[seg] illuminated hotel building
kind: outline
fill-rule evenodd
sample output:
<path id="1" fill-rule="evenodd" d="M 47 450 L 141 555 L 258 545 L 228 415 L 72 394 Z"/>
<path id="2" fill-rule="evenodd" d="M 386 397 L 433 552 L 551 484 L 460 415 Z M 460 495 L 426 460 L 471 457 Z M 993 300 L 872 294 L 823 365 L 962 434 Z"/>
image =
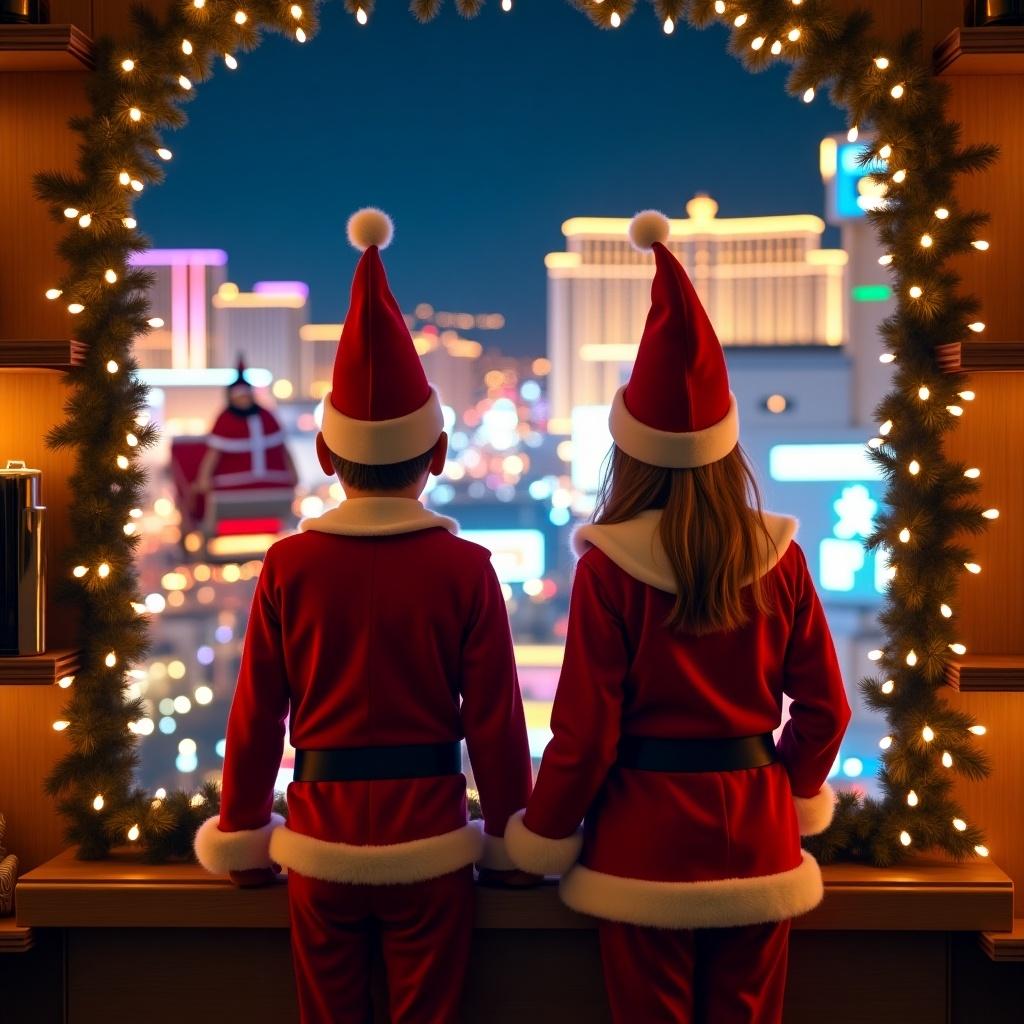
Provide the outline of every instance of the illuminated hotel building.
<path id="1" fill-rule="evenodd" d="M 154 249 L 133 255 L 130 260 L 131 266 L 145 269 L 153 275 L 154 281 L 149 293 L 152 316 L 159 326 L 135 340 L 134 350 L 140 366 L 147 369 L 203 369 L 209 365 L 218 341 L 214 313 L 213 298 L 226 280 L 227 253 L 219 249 Z"/>
<path id="2" fill-rule="evenodd" d="M 710 196 L 698 195 L 686 205 L 687 219 L 672 219 L 668 246 L 686 267 L 724 346 L 841 346 L 846 339 L 845 302 L 845 252 L 820 247 L 825 222 L 812 215 L 717 218 L 718 205 Z M 634 249 L 628 239 L 628 218 L 574 217 L 562 225 L 567 251 L 551 253 L 545 259 L 548 278 L 548 354 L 552 364 L 550 391 L 553 418 L 565 424 L 575 407 L 607 404 L 629 372 L 649 308 L 653 258 Z"/>

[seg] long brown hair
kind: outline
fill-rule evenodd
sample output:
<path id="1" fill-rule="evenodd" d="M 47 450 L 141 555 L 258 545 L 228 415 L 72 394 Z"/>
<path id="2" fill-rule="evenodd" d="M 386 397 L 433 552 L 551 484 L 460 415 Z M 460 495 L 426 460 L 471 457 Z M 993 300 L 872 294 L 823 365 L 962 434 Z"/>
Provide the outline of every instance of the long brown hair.
<path id="1" fill-rule="evenodd" d="M 672 629 L 698 635 L 739 628 L 749 620 L 749 607 L 742 592 L 749 585 L 755 608 L 764 613 L 768 608 L 759 577 L 765 554 L 775 547 L 762 517 L 762 501 L 753 470 L 739 444 L 729 455 L 711 464 L 691 469 L 667 469 L 641 462 L 614 446 L 608 458 L 594 516 L 595 524 L 623 523 L 650 509 L 661 509 L 660 538 L 676 583 L 676 600 L 666 624 Z"/>

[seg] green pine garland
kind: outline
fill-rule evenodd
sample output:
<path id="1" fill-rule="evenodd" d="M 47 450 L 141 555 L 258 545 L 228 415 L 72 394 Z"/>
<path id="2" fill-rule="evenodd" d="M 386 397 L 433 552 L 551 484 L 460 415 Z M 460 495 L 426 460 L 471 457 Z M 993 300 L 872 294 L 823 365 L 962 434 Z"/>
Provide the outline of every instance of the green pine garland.
<path id="1" fill-rule="evenodd" d="M 872 35 L 870 17 L 862 11 L 841 17 L 826 0 L 650 0 L 666 32 L 685 19 L 699 28 L 717 21 L 731 26 L 731 49 L 754 72 L 780 60 L 793 65 L 787 89 L 809 102 L 826 86 L 858 130 L 891 147 L 886 175 L 890 203 L 870 216 L 888 252 L 899 306 L 881 329 L 895 361 L 895 385 L 877 409 L 883 426 L 871 452 L 887 478 L 886 509 L 868 546 L 887 548 L 895 571 L 881 618 L 887 642 L 878 662 L 882 675 L 861 682 L 866 702 L 887 716 L 891 743 L 883 754 L 881 800 L 841 796 L 832 828 L 812 842 L 819 859 L 858 858 L 883 866 L 897 862 L 911 850 L 939 849 L 958 859 L 970 856 L 984 839 L 976 826 L 965 824 L 952 796 L 953 777 L 981 778 L 989 765 L 971 733 L 972 720 L 947 705 L 940 694 L 956 633 L 955 594 L 970 553 L 958 538 L 985 527 L 975 481 L 943 455 L 943 438 L 957 423 L 966 379 L 940 370 L 936 347 L 968 338 L 978 303 L 961 295 L 947 257 L 969 252 L 986 215 L 958 208 L 953 191 L 957 175 L 984 169 L 995 159 L 994 146 L 961 146 L 959 127 L 944 116 L 945 87 L 931 75 L 914 35 L 887 47 Z M 72 517 L 75 542 L 67 563 L 88 570 L 68 582 L 83 614 L 84 660 L 64 713 L 72 749 L 46 780 L 68 822 L 67 835 L 84 858 L 103 857 L 114 843 L 137 842 L 151 860 L 189 856 L 194 829 L 219 806 L 217 787 L 152 799 L 132 784 L 136 758 L 132 723 L 143 715 L 142 701 L 128 699 L 126 669 L 145 652 L 146 636 L 133 561 L 136 542 L 130 525 L 145 482 L 136 455 L 155 440 L 152 428 L 136 424 L 146 392 L 133 375 L 132 339 L 148 330 L 147 274 L 128 268 L 128 256 L 149 246 L 130 216 L 134 191 L 162 180 L 165 151 L 159 133 L 184 123 L 181 105 L 220 62 L 235 67 L 237 53 L 255 48 L 265 28 L 306 40 L 315 34 L 317 0 L 296 4 L 274 0 L 182 0 L 162 22 L 141 8 L 134 13 L 138 33 L 132 45 L 100 44 L 90 87 L 92 114 L 71 121 L 84 140 L 77 175 L 39 175 L 36 190 L 58 218 L 73 222 L 59 249 L 69 268 L 58 287 L 62 302 L 80 304 L 75 333 L 89 346 L 85 364 L 71 370 L 67 421 L 51 433 L 50 444 L 76 448 Z M 566 0 L 600 28 L 615 28 L 635 12 L 637 0 Z M 410 11 L 422 22 L 438 16 L 443 0 L 411 0 Z M 347 10 L 362 23 L 373 13 L 373 0 L 345 0 Z M 475 17 L 483 0 L 454 0 L 459 14 Z"/>

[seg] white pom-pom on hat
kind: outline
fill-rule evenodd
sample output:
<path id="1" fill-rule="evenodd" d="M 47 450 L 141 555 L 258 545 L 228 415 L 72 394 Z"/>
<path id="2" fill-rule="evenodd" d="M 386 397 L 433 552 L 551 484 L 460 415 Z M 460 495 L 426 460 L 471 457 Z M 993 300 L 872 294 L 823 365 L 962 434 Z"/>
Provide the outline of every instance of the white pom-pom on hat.
<path id="1" fill-rule="evenodd" d="M 355 211 L 347 221 L 347 236 L 350 244 L 362 252 L 374 245 L 383 250 L 391 242 L 394 232 L 394 226 L 390 217 L 380 209 L 369 207 Z"/>
<path id="2" fill-rule="evenodd" d="M 670 221 L 662 212 L 655 210 L 645 210 L 636 214 L 631 220 L 628 231 L 631 243 L 637 249 L 641 251 L 650 250 L 655 242 L 666 243 L 670 233 Z"/>

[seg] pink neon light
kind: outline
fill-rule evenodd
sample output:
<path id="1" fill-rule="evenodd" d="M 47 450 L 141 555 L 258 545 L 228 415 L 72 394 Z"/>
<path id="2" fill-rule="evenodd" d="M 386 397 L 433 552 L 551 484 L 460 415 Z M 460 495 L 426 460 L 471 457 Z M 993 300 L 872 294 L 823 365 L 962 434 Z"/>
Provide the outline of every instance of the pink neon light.
<path id="1" fill-rule="evenodd" d="M 299 281 L 260 281 L 253 284 L 253 293 L 270 294 L 277 296 L 292 296 L 299 297 L 304 301 L 308 299 L 309 289 L 307 284 Z"/>
<path id="2" fill-rule="evenodd" d="M 205 368 L 207 364 L 206 309 L 206 267 L 201 264 L 192 264 L 189 269 L 189 364 L 191 368 Z"/>
<path id="3" fill-rule="evenodd" d="M 188 314 L 189 310 L 188 277 L 188 267 L 184 264 L 171 264 L 171 293 L 172 303 L 171 326 L 171 366 L 175 369 L 185 369 L 189 367 L 188 336 Z"/>
<path id="4" fill-rule="evenodd" d="M 226 265 L 228 257 L 224 250 L 216 249 L 172 249 L 153 249 L 132 255 L 129 260 L 129 265 L 141 267 L 162 266 L 185 266 L 189 265 L 220 266 Z"/>

